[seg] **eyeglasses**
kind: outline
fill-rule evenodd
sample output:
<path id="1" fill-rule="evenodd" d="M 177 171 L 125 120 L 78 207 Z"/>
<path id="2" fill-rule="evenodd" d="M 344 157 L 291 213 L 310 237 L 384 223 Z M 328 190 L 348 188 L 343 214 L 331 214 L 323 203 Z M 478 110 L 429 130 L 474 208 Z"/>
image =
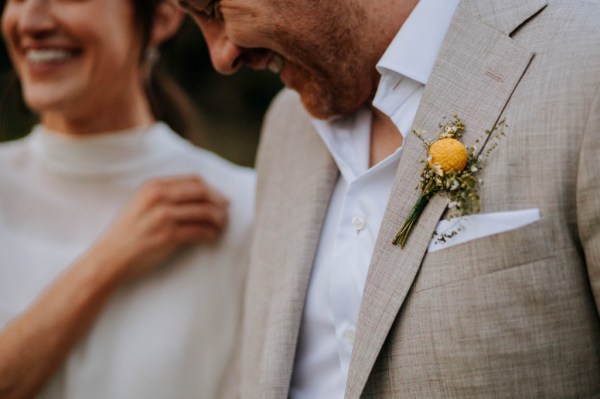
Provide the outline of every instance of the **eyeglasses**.
<path id="1" fill-rule="evenodd" d="M 180 7 L 186 11 L 192 14 L 199 15 L 212 19 L 223 20 L 218 6 L 219 0 L 179 0 L 178 2 Z"/>

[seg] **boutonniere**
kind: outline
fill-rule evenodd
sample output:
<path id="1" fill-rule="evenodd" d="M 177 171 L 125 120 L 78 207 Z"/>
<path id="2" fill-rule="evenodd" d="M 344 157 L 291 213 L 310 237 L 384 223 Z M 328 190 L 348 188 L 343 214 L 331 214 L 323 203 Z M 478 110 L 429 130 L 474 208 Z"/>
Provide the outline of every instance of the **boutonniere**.
<path id="1" fill-rule="evenodd" d="M 434 195 L 441 194 L 447 195 L 450 200 L 448 207 L 453 211 L 453 217 L 477 213 L 480 209 L 478 189 L 481 183 L 479 175 L 484 166 L 480 155 L 473 146 L 466 147 L 460 140 L 465 132 L 465 125 L 458 116 L 454 114 L 454 118 L 449 123 L 440 125 L 440 131 L 434 140 L 425 140 L 423 132 L 415 130 L 413 132 L 423 143 L 427 151 L 428 156 L 426 160 L 421 161 L 424 165 L 419 184 L 417 188 L 421 190 L 419 198 L 393 241 L 393 245 L 398 245 L 403 248 L 413 227 L 417 222 L 429 201 Z M 504 120 L 485 133 L 489 136 L 496 134 L 495 138 L 504 135 Z M 496 147 L 495 143 L 486 151 L 487 155 Z"/>

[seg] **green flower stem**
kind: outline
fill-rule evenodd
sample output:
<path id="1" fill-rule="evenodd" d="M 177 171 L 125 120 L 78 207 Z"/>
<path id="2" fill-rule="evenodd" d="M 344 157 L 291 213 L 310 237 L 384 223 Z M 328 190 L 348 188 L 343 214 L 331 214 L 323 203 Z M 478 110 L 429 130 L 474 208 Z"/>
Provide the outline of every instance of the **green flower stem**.
<path id="1" fill-rule="evenodd" d="M 411 212 L 407 218 L 401 229 L 397 234 L 393 241 L 393 245 L 398 245 L 403 249 L 405 245 L 413 226 L 415 225 L 429 201 L 431 194 L 428 195 L 421 195 L 417 201 Z"/>

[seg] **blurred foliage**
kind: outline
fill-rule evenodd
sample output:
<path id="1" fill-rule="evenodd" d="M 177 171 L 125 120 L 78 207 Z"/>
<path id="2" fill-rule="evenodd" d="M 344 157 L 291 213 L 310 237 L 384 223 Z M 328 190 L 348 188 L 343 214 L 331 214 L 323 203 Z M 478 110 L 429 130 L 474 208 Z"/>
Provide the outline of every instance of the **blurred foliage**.
<path id="1" fill-rule="evenodd" d="M 272 98 L 282 87 L 279 78 L 270 72 L 244 69 L 232 76 L 221 76 L 213 70 L 206 45 L 197 27 L 188 19 L 184 24 L 179 34 L 161 49 L 161 63 L 187 93 L 195 104 L 204 128 L 202 141 L 205 147 L 239 164 L 251 166 L 253 164 L 263 116 Z M 8 77 L 11 67 L 3 43 L 0 52 L 0 79 L 2 97 L 0 107 L 3 113 L 0 140 L 8 140 L 20 137 L 28 133 L 35 119 L 16 98 L 14 90 L 6 91 L 13 83 Z"/>

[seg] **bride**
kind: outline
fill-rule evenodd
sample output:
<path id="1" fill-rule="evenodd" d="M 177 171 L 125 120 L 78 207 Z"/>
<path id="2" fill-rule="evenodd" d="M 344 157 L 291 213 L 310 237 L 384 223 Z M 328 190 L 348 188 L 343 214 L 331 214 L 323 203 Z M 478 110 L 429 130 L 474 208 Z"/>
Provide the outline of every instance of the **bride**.
<path id="1" fill-rule="evenodd" d="M 148 71 L 154 49 L 176 32 L 183 18 L 181 12 L 168 0 L 5 0 L 1 26 L 13 66 L 18 76 L 25 102 L 39 117 L 39 123 L 26 138 L 0 145 L 0 379 L 0 398 L 216 398 L 226 379 L 240 314 L 245 258 L 252 220 L 254 177 L 253 171 L 234 165 L 183 140 L 170 129 L 179 121 L 160 120 L 160 101 L 150 100 Z"/>

